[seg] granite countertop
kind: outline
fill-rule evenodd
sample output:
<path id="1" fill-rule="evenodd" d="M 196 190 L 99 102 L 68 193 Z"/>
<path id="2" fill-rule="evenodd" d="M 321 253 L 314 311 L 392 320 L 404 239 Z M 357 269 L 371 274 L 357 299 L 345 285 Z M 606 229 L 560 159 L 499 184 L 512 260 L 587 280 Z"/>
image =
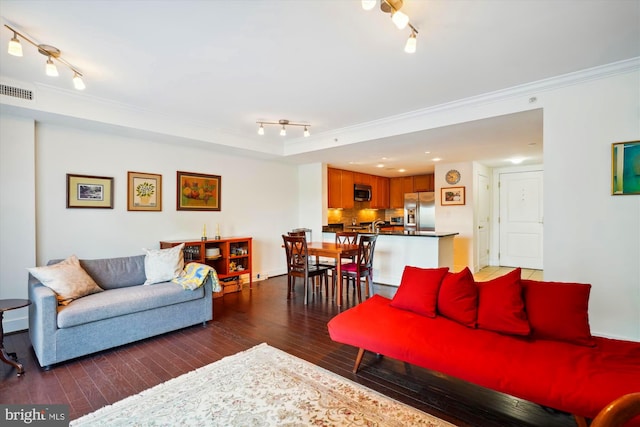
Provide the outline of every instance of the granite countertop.
<path id="1" fill-rule="evenodd" d="M 381 235 L 397 236 L 418 237 L 445 237 L 454 236 L 460 234 L 457 232 L 451 232 L 429 231 L 406 231 L 408 230 L 400 231 L 386 231 L 382 230 L 374 234 Z M 362 234 L 371 234 L 366 232 Z M 326 232 L 332 232 L 331 230 Z"/>

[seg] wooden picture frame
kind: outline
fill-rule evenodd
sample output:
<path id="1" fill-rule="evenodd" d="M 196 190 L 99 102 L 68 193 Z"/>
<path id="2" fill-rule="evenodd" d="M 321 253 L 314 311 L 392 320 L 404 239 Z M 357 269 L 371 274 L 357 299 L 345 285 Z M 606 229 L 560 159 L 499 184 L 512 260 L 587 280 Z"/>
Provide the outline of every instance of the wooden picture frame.
<path id="1" fill-rule="evenodd" d="M 127 211 L 162 211 L 162 175 L 156 174 L 129 171 L 127 174 Z"/>
<path id="2" fill-rule="evenodd" d="M 612 156 L 611 195 L 636 195 L 640 194 L 640 141 L 630 141 L 626 142 L 612 143 Z"/>
<path id="3" fill-rule="evenodd" d="M 221 176 L 215 175 L 177 171 L 177 210 L 206 211 L 221 211 Z"/>
<path id="4" fill-rule="evenodd" d="M 441 187 L 441 199 L 440 201 L 442 206 L 457 205 L 465 205 L 465 189 L 464 185 L 459 187 Z"/>
<path id="5" fill-rule="evenodd" d="M 113 209 L 113 177 L 108 177 L 85 175 L 66 174 L 67 189 L 66 196 L 66 208 L 96 208 Z"/>

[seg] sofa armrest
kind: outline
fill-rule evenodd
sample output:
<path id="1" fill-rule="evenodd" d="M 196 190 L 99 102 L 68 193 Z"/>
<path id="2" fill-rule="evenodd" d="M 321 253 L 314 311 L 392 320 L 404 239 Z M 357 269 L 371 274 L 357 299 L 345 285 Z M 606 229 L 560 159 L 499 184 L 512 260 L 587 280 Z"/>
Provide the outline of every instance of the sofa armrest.
<path id="1" fill-rule="evenodd" d="M 55 359 L 56 347 L 55 343 L 56 341 L 55 336 L 57 329 L 57 308 L 58 306 L 56 296 L 52 290 L 38 282 L 30 280 L 28 286 L 28 293 L 31 304 L 29 307 L 29 334 L 32 345 L 41 366 L 49 366 Z"/>

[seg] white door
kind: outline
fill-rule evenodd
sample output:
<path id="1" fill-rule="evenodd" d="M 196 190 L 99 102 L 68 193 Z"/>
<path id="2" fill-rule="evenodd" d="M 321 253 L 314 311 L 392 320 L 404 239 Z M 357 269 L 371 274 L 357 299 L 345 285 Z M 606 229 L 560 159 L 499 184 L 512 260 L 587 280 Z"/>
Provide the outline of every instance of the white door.
<path id="1" fill-rule="evenodd" d="M 489 265 L 490 225 L 490 194 L 489 177 L 482 175 L 478 175 L 478 208 L 476 221 L 478 226 L 477 235 L 477 252 L 478 250 L 477 259 L 478 259 L 477 270 L 479 270 Z"/>
<path id="2" fill-rule="evenodd" d="M 543 171 L 528 171 L 530 172 L 501 173 L 499 178 L 500 192 L 499 200 L 500 206 L 499 224 L 500 228 L 500 241 L 499 258 L 501 266 L 520 267 L 534 269 L 543 269 Z"/>

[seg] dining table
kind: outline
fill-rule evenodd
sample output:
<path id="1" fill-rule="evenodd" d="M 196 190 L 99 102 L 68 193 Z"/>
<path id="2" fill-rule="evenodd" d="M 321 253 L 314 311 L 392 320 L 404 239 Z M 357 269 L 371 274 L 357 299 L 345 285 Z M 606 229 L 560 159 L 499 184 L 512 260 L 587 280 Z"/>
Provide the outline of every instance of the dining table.
<path id="1" fill-rule="evenodd" d="M 323 257 L 335 259 L 335 265 L 337 284 L 337 288 L 336 303 L 339 308 L 342 304 L 342 286 L 341 259 L 356 256 L 358 252 L 358 244 L 340 244 L 333 242 L 308 242 L 307 247 L 309 256 Z"/>

